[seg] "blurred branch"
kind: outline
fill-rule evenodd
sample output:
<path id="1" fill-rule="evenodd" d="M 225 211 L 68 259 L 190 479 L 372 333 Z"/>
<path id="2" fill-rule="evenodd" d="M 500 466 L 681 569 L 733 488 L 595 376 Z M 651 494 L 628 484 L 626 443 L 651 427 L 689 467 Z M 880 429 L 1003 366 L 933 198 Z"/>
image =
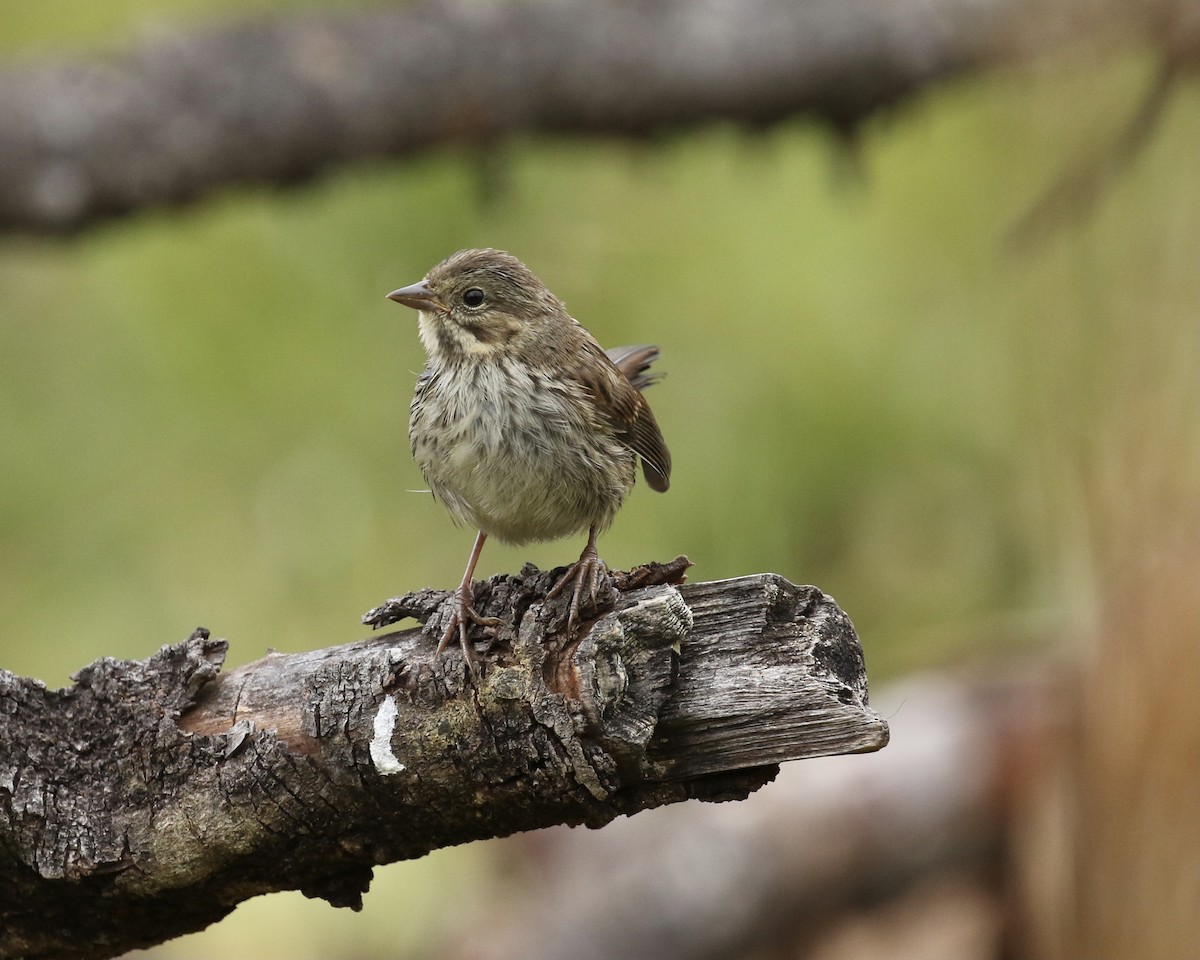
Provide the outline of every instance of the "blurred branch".
<path id="1" fill-rule="evenodd" d="M 1175 61 L 1163 60 L 1135 112 L 1111 140 L 1088 155 L 1079 157 L 1042 194 L 1010 230 L 1007 243 L 1012 250 L 1028 250 L 1034 248 L 1065 223 L 1074 221 L 1094 210 L 1099 199 L 1150 141 L 1176 88 L 1183 77 L 1180 64 Z"/>
<path id="2" fill-rule="evenodd" d="M 367 157 L 411 155 L 450 142 L 491 148 L 500 136 L 522 132 L 636 137 L 719 119 L 760 126 L 808 112 L 849 133 L 865 118 L 948 77 L 1113 29 L 1114 20 L 1145 36 L 1165 0 L 1128 6 L 1104 0 L 1070 0 L 1046 5 L 1029 0 L 727 0 L 636 2 L 479 3 L 460 0 L 390 10 L 303 14 L 212 31 L 156 36 L 119 58 L 12 66 L 0 74 L 0 231 L 64 232 L 147 207 L 189 202 L 231 182 L 289 183 Z"/>
<path id="3" fill-rule="evenodd" d="M 782 760 L 880 749 L 887 741 L 887 724 L 868 707 L 861 648 L 848 618 L 826 594 L 768 575 L 676 587 L 687 560 L 619 575 L 611 606 L 580 638 L 562 635 L 564 598 L 542 602 L 554 576 L 531 568 L 477 585 L 476 602 L 485 614 L 502 617 L 479 681 L 467 681 L 460 656 L 433 661 L 431 644 L 419 628 L 307 653 L 270 656 L 220 676 L 226 645 L 203 631 L 145 661 L 100 660 L 78 673 L 75 686 L 58 691 L 0 672 L 0 957 L 106 957 L 202 928 L 255 894 L 295 888 L 336 905 L 358 907 L 375 865 L 423 855 L 439 847 L 561 823 L 601 826 L 618 816 L 677 801 L 741 799 L 774 777 Z M 448 609 L 444 592 L 424 590 L 378 608 L 376 621 L 412 614 L 436 622 Z"/>

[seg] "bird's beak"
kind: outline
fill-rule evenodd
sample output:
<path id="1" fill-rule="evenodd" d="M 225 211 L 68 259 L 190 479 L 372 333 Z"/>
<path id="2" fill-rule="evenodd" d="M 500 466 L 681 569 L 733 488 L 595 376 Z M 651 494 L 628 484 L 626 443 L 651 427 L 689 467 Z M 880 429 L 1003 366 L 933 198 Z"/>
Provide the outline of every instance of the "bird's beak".
<path id="1" fill-rule="evenodd" d="M 430 288 L 425 280 L 396 290 L 387 294 L 387 298 L 420 311 L 439 309 L 444 309 L 444 306 Z"/>

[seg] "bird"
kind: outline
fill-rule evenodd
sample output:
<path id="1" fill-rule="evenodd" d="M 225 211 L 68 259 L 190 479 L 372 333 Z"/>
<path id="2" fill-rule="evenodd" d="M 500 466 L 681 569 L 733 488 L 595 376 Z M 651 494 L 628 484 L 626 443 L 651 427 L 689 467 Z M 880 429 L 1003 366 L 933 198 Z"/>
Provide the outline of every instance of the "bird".
<path id="1" fill-rule="evenodd" d="M 546 595 L 555 598 L 574 582 L 567 618 L 568 633 L 576 629 L 586 594 L 594 608 L 598 583 L 608 572 L 596 549 L 597 536 L 608 528 L 634 485 L 638 460 L 649 488 L 664 493 L 670 485 L 671 456 L 643 391 L 662 375 L 649 372 L 660 351 L 651 344 L 604 350 L 538 277 L 518 258 L 497 248 L 463 249 L 435 265 L 421 281 L 387 293 L 388 299 L 418 310 L 418 333 L 429 358 L 415 385 L 408 430 L 412 453 L 434 498 L 443 504 L 455 522 L 478 530 L 462 580 L 454 594 L 453 612 L 434 655 L 439 657 L 457 633 L 465 661 L 475 671 L 474 651 L 468 640 L 468 624 L 498 627 L 500 619 L 481 616 L 474 606 L 472 576 L 488 537 L 514 546 L 588 533 L 584 550 Z"/>

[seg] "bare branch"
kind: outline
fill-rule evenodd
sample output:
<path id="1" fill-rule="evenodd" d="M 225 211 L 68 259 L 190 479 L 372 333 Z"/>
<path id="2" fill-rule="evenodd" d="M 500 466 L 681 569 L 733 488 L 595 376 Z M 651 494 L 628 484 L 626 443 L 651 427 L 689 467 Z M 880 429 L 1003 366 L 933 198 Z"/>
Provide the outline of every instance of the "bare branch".
<path id="1" fill-rule="evenodd" d="M 225 675 L 217 674 L 226 646 L 203 631 L 143 662 L 102 660 L 78 673 L 76 686 L 56 691 L 0 671 L 0 957 L 105 957 L 201 928 L 257 893 L 296 888 L 337 905 L 358 906 L 374 865 L 420 856 L 435 848 L 560 823 L 601 826 L 617 816 L 689 798 L 738 800 L 770 780 L 784 759 L 878 749 L 887 741 L 887 726 L 868 706 L 861 650 L 847 616 L 822 592 L 769 575 L 674 587 L 678 566 L 627 591 L 578 638 L 563 635 L 561 604 L 542 602 L 554 575 L 527 568 L 518 576 L 495 578 L 477 589 L 477 606 L 501 618 L 480 681 L 470 683 L 457 655 L 437 663 L 421 628 L 302 654 L 275 654 Z M 447 612 L 444 594 L 425 591 L 394 604 L 435 620 Z"/>

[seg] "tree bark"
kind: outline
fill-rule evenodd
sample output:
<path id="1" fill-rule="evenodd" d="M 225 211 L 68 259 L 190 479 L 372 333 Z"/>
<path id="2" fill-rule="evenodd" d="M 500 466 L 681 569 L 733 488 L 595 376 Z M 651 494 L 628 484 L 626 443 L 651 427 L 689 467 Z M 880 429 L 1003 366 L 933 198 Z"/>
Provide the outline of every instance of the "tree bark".
<path id="1" fill-rule="evenodd" d="M 78 62 L 47 62 L 8 67 L 0 78 L 0 231 L 63 232 L 143 208 L 187 202 L 232 182 L 291 183 L 352 160 L 413 154 L 439 144 L 464 143 L 490 149 L 502 135 L 523 132 L 601 136 L 643 136 L 715 119 L 767 125 L 807 111 L 843 130 L 944 78 L 1113 28 L 1114 20 L 1136 32 L 1167 37 L 1175 51 L 1196 50 L 1200 23 L 1193 0 L 1149 0 L 1131 5 L 1102 0 L 1065 0 L 1049 4 L 1020 0 L 735 0 L 665 0 L 637 3 L 614 0 L 483 4 L 461 0 L 399 9 L 299 15 L 202 32 L 157 35 L 122 56 Z"/>
<path id="2" fill-rule="evenodd" d="M 97 660 L 60 691 L 0 671 L 0 957 L 106 957 L 205 927 L 251 895 L 293 888 L 336 905 L 359 907 L 374 865 L 420 856 L 438 847 L 561 823 L 601 826 L 617 816 L 689 798 L 715 801 L 742 798 L 772 779 L 781 760 L 879 749 L 887 742 L 887 724 L 869 708 L 861 649 L 848 617 L 820 590 L 767 575 L 679 586 L 686 559 L 618 575 L 598 617 L 573 637 L 563 631 L 565 600 L 543 601 L 554 575 L 531 569 L 476 585 L 477 608 L 504 621 L 489 640 L 480 677 L 471 678 L 457 652 L 436 661 L 431 640 L 449 610 L 448 593 L 428 590 L 389 602 L 364 618 L 379 626 L 413 615 L 427 625 L 308 653 L 271 655 L 228 674 L 218 674 L 227 645 L 202 631 L 144 661 Z"/>

